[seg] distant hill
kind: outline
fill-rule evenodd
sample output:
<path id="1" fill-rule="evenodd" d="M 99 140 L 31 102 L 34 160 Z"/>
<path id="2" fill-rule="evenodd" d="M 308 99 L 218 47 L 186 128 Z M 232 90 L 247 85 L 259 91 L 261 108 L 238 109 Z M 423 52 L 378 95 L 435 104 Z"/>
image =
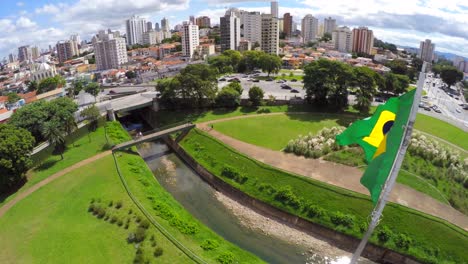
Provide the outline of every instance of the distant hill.
<path id="1" fill-rule="evenodd" d="M 440 57 L 444 57 L 449 60 L 451 60 L 455 57 L 458 56 L 462 57 L 466 60 L 468 60 L 468 58 L 464 57 L 460 55 L 454 54 L 453 53 L 441 52 L 436 50 L 435 53 Z M 398 48 L 407 48 L 418 49 L 417 47 L 403 46 L 398 46 Z"/>

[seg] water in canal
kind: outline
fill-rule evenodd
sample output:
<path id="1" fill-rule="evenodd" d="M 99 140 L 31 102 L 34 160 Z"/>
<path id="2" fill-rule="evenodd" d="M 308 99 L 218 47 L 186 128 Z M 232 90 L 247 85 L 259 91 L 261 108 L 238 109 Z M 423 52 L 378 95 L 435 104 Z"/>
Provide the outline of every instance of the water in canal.
<path id="1" fill-rule="evenodd" d="M 167 146 L 161 142 L 152 142 L 142 144 L 138 147 L 140 154 L 144 159 L 161 185 L 180 203 L 195 217 L 215 232 L 229 241 L 246 250 L 251 252 L 269 263 L 329 263 L 330 259 L 315 254 L 305 253 L 306 249 L 299 246 L 290 244 L 274 237 L 268 236 L 258 231 L 251 230 L 241 225 L 237 217 L 215 198 L 215 190 L 205 182 L 191 169 L 173 153 L 169 151 Z"/>

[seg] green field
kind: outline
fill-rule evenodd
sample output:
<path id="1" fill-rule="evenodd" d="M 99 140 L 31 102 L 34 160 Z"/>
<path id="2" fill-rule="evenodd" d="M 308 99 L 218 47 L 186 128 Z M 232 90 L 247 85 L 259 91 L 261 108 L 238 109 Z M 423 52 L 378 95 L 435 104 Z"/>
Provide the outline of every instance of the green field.
<path id="1" fill-rule="evenodd" d="M 329 114 L 290 114 L 252 117 L 222 122 L 213 124 L 214 129 L 222 133 L 245 142 L 275 150 L 281 150 L 286 146 L 289 140 L 297 138 L 300 135 L 311 133 L 315 134 L 324 127 L 345 126 L 352 122 L 353 118 L 349 117 Z"/>
<path id="2" fill-rule="evenodd" d="M 115 166 L 111 155 L 70 173 L 54 181 L 35 192 L 10 209 L 0 220 L 0 257 L 4 263 L 131 263 L 135 254 L 134 245 L 127 243 L 126 239 L 129 233 L 134 227 L 130 226 L 129 231 L 96 217 L 87 212 L 90 201 L 97 198 L 107 202 L 111 200 L 122 201 L 125 212 L 130 209 L 137 210 L 122 187 L 114 167 Z M 158 232 L 153 228 L 148 231 L 155 235 L 157 243 L 163 248 L 164 253 L 158 260 L 163 263 L 187 262 L 187 258 Z"/>
<path id="3" fill-rule="evenodd" d="M 183 148 L 203 166 L 228 183 L 248 194 L 289 212 L 311 220 L 318 223 L 354 236 L 361 236 L 365 228 L 362 227 L 372 209 L 372 204 L 366 196 L 331 186 L 303 177 L 286 173 L 270 167 L 240 154 L 204 133 L 195 129 L 181 142 Z M 389 204 L 384 211 L 384 217 L 380 225 L 389 227 L 394 233 L 409 235 L 412 242 L 408 250 L 397 247 L 395 241 L 392 239 L 384 245 L 426 261 L 451 261 L 459 264 L 468 258 L 468 252 L 464 249 L 468 248 L 468 237 L 467 232 L 446 222 L 396 204 Z M 351 228 L 333 222 L 332 217 L 338 212 L 348 215 L 352 220 Z M 220 176 L 226 169 L 227 165 L 240 176 L 231 177 Z M 310 216 L 310 205 L 319 207 L 320 216 Z M 377 244 L 377 240 L 374 235 L 371 240 Z M 291 187 L 288 192 L 287 186 Z"/>
<path id="4" fill-rule="evenodd" d="M 468 133 L 459 128 L 445 122 L 429 116 L 421 114 L 418 114 L 415 124 L 415 128 L 419 130 L 430 134 L 443 139 L 464 149 L 468 151 Z"/>
<path id="5" fill-rule="evenodd" d="M 104 131 L 104 127 L 100 126 L 96 131 L 90 133 L 88 137 L 85 127 L 74 136 L 74 143 L 70 142 L 70 140 L 64 155 L 63 153 L 64 158 L 62 161 L 60 155 L 52 155 L 52 149 L 48 148 L 34 156 L 32 158 L 36 166 L 27 173 L 28 181 L 16 193 L 8 196 L 0 196 L 0 206 L 14 197 L 18 193 L 27 189 L 31 186 L 39 182 L 55 173 L 60 171 L 72 165 L 95 155 L 107 149 L 106 146 L 106 140 Z M 110 122 L 107 125 L 112 126 Z"/>

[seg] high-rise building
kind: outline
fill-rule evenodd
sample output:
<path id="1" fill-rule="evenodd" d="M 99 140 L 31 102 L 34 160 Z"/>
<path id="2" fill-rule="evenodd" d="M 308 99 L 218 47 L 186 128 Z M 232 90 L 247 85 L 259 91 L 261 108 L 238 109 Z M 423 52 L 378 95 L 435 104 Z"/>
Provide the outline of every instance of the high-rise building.
<path id="1" fill-rule="evenodd" d="M 233 50 L 237 50 L 239 46 L 240 38 L 240 18 L 231 10 L 227 10 L 225 16 L 220 18 L 220 33 L 221 51 L 229 50 L 229 49 Z"/>
<path id="2" fill-rule="evenodd" d="M 253 45 L 256 43 L 261 44 L 262 24 L 262 17 L 260 13 L 258 12 L 242 12 L 241 17 L 242 33 L 243 39 L 250 41 Z"/>
<path id="3" fill-rule="evenodd" d="M 128 62 L 126 43 L 125 39 L 119 36 L 119 34 L 107 33 L 101 30 L 98 35 L 93 38 L 93 43 L 96 61 L 97 70 L 117 69 L 124 63 Z"/>
<path id="4" fill-rule="evenodd" d="M 352 50 L 352 33 L 351 31 L 348 27 L 344 26 L 336 29 L 332 32 L 332 41 L 334 44 L 334 48 L 339 51 L 342 52 L 351 52 Z"/>
<path id="5" fill-rule="evenodd" d="M 149 21 L 147 22 L 146 31 L 154 30 L 153 29 L 153 25 L 151 21 Z"/>
<path id="6" fill-rule="evenodd" d="M 431 43 L 431 40 L 429 39 L 424 40 L 426 41 L 421 41 L 420 43 L 420 47 L 418 55 L 418 57 L 422 60 L 426 62 L 432 63 L 432 62 L 434 58 L 435 44 Z"/>
<path id="7" fill-rule="evenodd" d="M 337 27 L 336 23 L 336 19 L 333 19 L 330 17 L 324 19 L 324 33 L 327 33 L 332 34 L 332 33 L 336 28 Z"/>
<path id="8" fill-rule="evenodd" d="M 293 17 L 289 14 L 291 13 L 285 13 L 283 17 L 283 31 L 288 39 L 289 38 L 292 36 L 292 23 Z"/>
<path id="9" fill-rule="evenodd" d="M 156 22 L 155 25 L 155 29 L 156 31 L 160 31 L 160 27 L 158 22 Z"/>
<path id="10" fill-rule="evenodd" d="M 70 40 L 66 40 L 68 41 L 61 41 L 57 42 L 56 47 L 57 55 L 60 63 L 64 63 L 66 61 L 70 59 L 74 56 L 79 55 L 78 43 L 74 41 Z"/>
<path id="11" fill-rule="evenodd" d="M 272 1 L 271 4 L 271 14 L 274 18 L 278 18 L 279 17 L 278 12 L 278 1 Z"/>
<path id="12" fill-rule="evenodd" d="M 14 54 L 10 53 L 9 55 L 9 59 L 8 62 L 11 63 L 15 62 L 16 60 L 16 56 Z"/>
<path id="13" fill-rule="evenodd" d="M 283 18 L 279 18 L 278 21 L 279 32 L 282 33 L 280 32 L 284 32 L 284 20 Z"/>
<path id="14" fill-rule="evenodd" d="M 193 16 L 193 15 L 189 17 L 189 23 L 193 24 L 191 25 L 196 25 L 196 21 L 195 16 Z"/>
<path id="15" fill-rule="evenodd" d="M 182 26 L 182 34 L 181 38 L 182 44 L 182 53 L 184 56 L 192 58 L 194 52 L 199 45 L 199 30 L 198 25 L 195 25 L 190 22 L 184 22 Z"/>
<path id="16" fill-rule="evenodd" d="M 28 45 L 24 46 L 18 47 L 18 60 L 21 62 L 25 61 L 27 62 L 31 62 L 32 60 L 32 54 L 31 47 Z"/>
<path id="17" fill-rule="evenodd" d="M 302 20 L 302 28 L 301 26 L 303 41 L 304 43 L 308 43 L 316 40 L 318 33 L 318 19 L 314 17 L 310 14 L 307 14 Z"/>
<path id="18" fill-rule="evenodd" d="M 371 54 L 371 49 L 373 48 L 374 44 L 374 40 L 373 31 L 368 29 L 367 27 L 360 27 L 358 28 L 354 28 L 352 32 L 352 52 L 360 53 Z"/>
<path id="19" fill-rule="evenodd" d="M 170 31 L 170 27 L 169 20 L 164 17 L 161 21 L 161 29 L 162 31 L 166 31 L 168 32 Z"/>
<path id="20" fill-rule="evenodd" d="M 262 26 L 261 35 L 262 39 L 261 44 L 261 49 L 265 52 L 270 54 L 274 54 L 278 55 L 279 51 L 279 38 L 278 19 L 269 14 L 262 14 Z"/>
<path id="21" fill-rule="evenodd" d="M 126 33 L 127 43 L 128 45 L 143 44 L 143 35 L 147 30 L 147 26 L 146 19 L 142 18 L 139 17 L 134 15 L 130 19 L 126 20 Z"/>
<path id="22" fill-rule="evenodd" d="M 74 41 L 79 44 L 81 44 L 82 40 L 81 42 L 81 38 L 80 35 L 76 34 L 74 34 L 70 36 L 70 40 Z"/>
<path id="23" fill-rule="evenodd" d="M 196 18 L 196 25 L 200 26 L 198 27 L 201 28 L 210 28 L 211 26 L 210 17 L 206 16 L 203 16 Z"/>
<path id="24" fill-rule="evenodd" d="M 40 54 L 39 48 L 36 46 L 35 46 L 31 48 L 31 52 L 32 60 L 37 60 L 35 59 L 39 58 Z"/>

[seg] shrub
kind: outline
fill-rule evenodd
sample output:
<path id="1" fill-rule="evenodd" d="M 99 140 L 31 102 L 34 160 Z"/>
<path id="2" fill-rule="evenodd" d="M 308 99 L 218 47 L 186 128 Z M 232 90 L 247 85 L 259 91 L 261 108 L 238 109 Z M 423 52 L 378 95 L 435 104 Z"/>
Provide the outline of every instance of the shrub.
<path id="1" fill-rule="evenodd" d="M 324 215 L 324 209 L 321 208 L 321 207 L 311 204 L 309 205 L 308 205 L 306 209 L 307 211 L 307 215 L 312 218 L 314 217 L 319 218 L 323 215 Z"/>
<path id="2" fill-rule="evenodd" d="M 152 247 L 155 247 L 157 245 L 156 241 L 152 241 L 151 244 Z"/>
<path id="3" fill-rule="evenodd" d="M 330 215 L 330 219 L 332 223 L 338 226 L 339 225 L 350 228 L 353 226 L 354 222 L 354 217 L 350 215 L 344 214 L 340 212 L 337 212 Z"/>
<path id="4" fill-rule="evenodd" d="M 215 240 L 211 239 L 207 239 L 200 245 L 202 249 L 206 250 L 206 251 L 215 249 L 219 247 L 219 243 Z"/>
<path id="5" fill-rule="evenodd" d="M 404 250 L 408 250 L 410 246 L 411 242 L 412 242 L 410 237 L 404 234 L 398 234 L 394 239 L 395 245 L 399 248 Z"/>
<path id="6" fill-rule="evenodd" d="M 171 226 L 175 226 L 181 233 L 186 234 L 194 234 L 198 232 L 198 228 L 196 224 L 190 222 L 186 222 L 182 220 L 177 216 L 174 216 L 169 222 L 169 223 Z"/>
<path id="7" fill-rule="evenodd" d="M 222 264 L 228 264 L 233 263 L 235 259 L 234 260 L 234 255 L 230 252 L 226 252 L 224 253 L 223 253 L 216 258 L 217 261 Z"/>
<path id="8" fill-rule="evenodd" d="M 113 201 L 111 200 L 108 205 L 110 207 L 114 206 L 113 205 Z"/>
<path id="9" fill-rule="evenodd" d="M 383 226 L 383 227 L 378 229 L 377 232 L 377 237 L 379 241 L 379 242 L 383 244 L 390 240 L 390 239 L 392 236 L 392 232 L 387 226 Z"/>
<path id="10" fill-rule="evenodd" d="M 244 184 L 248 179 L 248 177 L 240 174 L 236 169 L 230 166 L 227 165 L 222 168 L 221 175 L 228 178 L 233 180 L 241 184 Z"/>
<path id="11" fill-rule="evenodd" d="M 150 224 L 150 222 L 146 219 L 145 219 L 141 221 L 139 225 L 139 227 L 146 229 L 148 229 Z"/>
<path id="12" fill-rule="evenodd" d="M 106 214 L 106 210 L 103 208 L 99 206 L 97 209 L 97 217 L 99 218 L 103 218 Z"/>
<path id="13" fill-rule="evenodd" d="M 91 204 L 95 202 L 95 199 L 93 197 L 90 202 Z"/>
<path id="14" fill-rule="evenodd" d="M 117 201 L 115 207 L 116 209 L 120 209 L 121 208 L 123 204 L 122 201 Z"/>
<path id="15" fill-rule="evenodd" d="M 135 256 L 133 263 L 136 264 L 145 263 L 145 262 L 143 254 L 140 253 L 139 255 L 138 252 Z"/>
<path id="16" fill-rule="evenodd" d="M 128 229 L 129 228 L 129 224 L 127 222 L 124 227 L 124 229 Z"/>
<path id="17" fill-rule="evenodd" d="M 156 247 L 158 248 L 155 248 L 154 252 L 154 256 L 157 257 L 161 256 L 162 254 L 163 256 L 163 249 L 160 247 Z"/>
<path id="18" fill-rule="evenodd" d="M 292 191 L 291 186 L 285 186 L 281 188 L 280 188 L 278 192 L 276 193 L 274 199 L 286 205 L 290 205 L 292 207 L 297 209 L 300 208 L 301 204 L 300 200 L 297 197 Z"/>
<path id="19" fill-rule="evenodd" d="M 155 241 L 155 236 L 153 235 L 151 235 L 150 239 L 151 241 Z"/>
<path id="20" fill-rule="evenodd" d="M 127 238 L 127 242 L 129 243 L 131 243 L 135 242 L 135 233 L 132 232 L 131 234 L 130 232 Z"/>
<path id="21" fill-rule="evenodd" d="M 333 150 L 335 151 L 344 148 L 340 146 L 335 142 L 335 137 L 339 134 L 344 131 L 344 127 L 332 127 L 330 128 L 324 128 L 315 135 L 311 133 L 305 136 L 300 136 L 294 140 L 290 140 L 284 150 L 285 152 L 292 153 L 303 156 L 310 157 L 315 159 L 327 154 Z"/>
<path id="22" fill-rule="evenodd" d="M 138 243 L 144 241 L 146 236 L 146 229 L 139 227 L 138 227 L 135 232 L 135 239 L 134 241 Z"/>
<path id="23" fill-rule="evenodd" d="M 141 222 L 142 218 L 140 215 L 137 215 L 135 219 L 136 222 L 139 223 Z"/>
<path id="24" fill-rule="evenodd" d="M 88 212 L 93 212 L 94 214 L 95 206 L 93 203 L 91 203 L 88 208 Z"/>
<path id="25" fill-rule="evenodd" d="M 120 218 L 117 222 L 117 224 L 120 228 L 123 224 L 123 222 Z"/>
<path id="26" fill-rule="evenodd" d="M 115 216 L 115 215 L 110 218 L 110 223 L 112 223 L 112 224 L 116 222 L 117 222 L 118 219 L 117 216 Z"/>
<path id="27" fill-rule="evenodd" d="M 133 210 L 131 209 L 129 209 L 128 213 L 129 215 L 132 214 Z"/>
<path id="28" fill-rule="evenodd" d="M 260 183 L 262 184 L 259 184 L 258 189 L 260 191 L 265 192 L 269 194 L 273 194 L 277 191 L 276 190 L 271 184 L 264 183 Z"/>
<path id="29" fill-rule="evenodd" d="M 251 87 L 248 93 L 249 97 L 249 101 L 251 102 L 253 106 L 257 106 L 261 104 L 262 101 L 264 96 L 264 92 L 261 88 L 257 86 L 252 86 L 254 87 Z"/>

